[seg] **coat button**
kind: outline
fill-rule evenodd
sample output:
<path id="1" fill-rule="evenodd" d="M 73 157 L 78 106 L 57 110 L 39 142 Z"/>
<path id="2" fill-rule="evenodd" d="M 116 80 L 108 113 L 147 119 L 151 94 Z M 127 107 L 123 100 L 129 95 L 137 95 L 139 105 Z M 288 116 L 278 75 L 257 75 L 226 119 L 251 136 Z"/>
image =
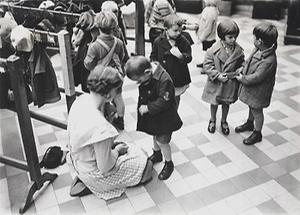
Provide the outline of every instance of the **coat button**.
<path id="1" fill-rule="evenodd" d="M 150 90 L 146 93 L 151 94 L 151 91 Z"/>
<path id="2" fill-rule="evenodd" d="M 164 65 L 166 62 L 166 60 L 163 60 Z"/>

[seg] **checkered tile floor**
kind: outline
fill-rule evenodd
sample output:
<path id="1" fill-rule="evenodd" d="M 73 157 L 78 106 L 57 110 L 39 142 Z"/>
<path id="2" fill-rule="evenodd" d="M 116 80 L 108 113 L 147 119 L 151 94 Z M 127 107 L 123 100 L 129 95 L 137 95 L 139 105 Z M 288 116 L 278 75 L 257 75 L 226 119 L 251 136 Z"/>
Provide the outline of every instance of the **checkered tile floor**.
<path id="1" fill-rule="evenodd" d="M 125 214 L 203 214 L 208 215 L 231 214 L 239 215 L 274 214 L 300 214 L 300 60 L 300 46 L 286 46 L 282 44 L 285 26 L 284 21 L 279 22 L 274 21 L 280 32 L 278 55 L 278 65 L 277 80 L 271 106 L 265 110 L 265 125 L 263 129 L 263 141 L 253 146 L 246 146 L 242 144 L 242 139 L 250 134 L 235 134 L 233 128 L 243 122 L 247 116 L 247 107 L 240 102 L 235 103 L 231 107 L 228 119 L 231 130 L 229 137 L 222 136 L 219 126 L 213 135 L 207 132 L 207 126 L 209 118 L 209 106 L 200 99 L 206 79 L 195 66 L 203 59 L 200 45 L 193 45 L 193 52 L 194 59 L 190 66 L 192 78 L 192 83 L 187 92 L 183 95 L 179 110 L 184 123 L 183 128 L 174 134 L 172 141 L 173 158 L 175 165 L 174 173 L 168 181 L 158 181 L 157 174 L 162 168 L 162 163 L 155 166 L 153 180 L 146 185 L 128 189 L 123 197 L 106 202 L 91 195 L 80 198 L 69 197 L 69 186 L 75 174 L 68 164 L 51 171 L 60 174 L 54 183 L 44 187 L 35 198 L 34 203 L 27 212 L 31 214 Z M 6 214 L 17 213 L 25 191 L 29 182 L 27 173 L 5 165 L 0 164 L 0 214 Z M 136 85 L 126 79 L 124 89 L 124 94 L 126 105 L 126 131 L 121 134 L 125 140 L 132 141 L 151 154 L 152 139 L 147 135 L 135 132 L 137 92 Z M 13 113 L 6 111 L 1 111 L 1 136 L 0 153 L 18 158 L 23 157 L 16 117 Z M 54 127 L 37 121 L 32 120 L 36 139 L 38 153 L 41 157 L 45 150 L 52 145 L 58 145 L 65 147 L 67 140 L 66 131 Z M 244 48 L 247 57 L 253 47 L 252 42 L 252 29 L 259 21 L 244 17 L 234 16 L 241 29 L 238 41 Z M 66 113 L 65 100 L 58 103 L 46 106 L 38 111 L 61 119 L 66 119 Z M 129 48 L 131 51 L 134 44 L 130 42 Z"/>

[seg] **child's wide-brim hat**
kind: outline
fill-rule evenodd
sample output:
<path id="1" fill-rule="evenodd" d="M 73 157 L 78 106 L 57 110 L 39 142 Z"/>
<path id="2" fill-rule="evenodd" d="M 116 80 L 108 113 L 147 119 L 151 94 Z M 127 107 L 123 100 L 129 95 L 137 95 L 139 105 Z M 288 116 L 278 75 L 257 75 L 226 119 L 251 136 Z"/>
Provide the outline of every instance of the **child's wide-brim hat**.
<path id="1" fill-rule="evenodd" d="M 12 30 L 10 38 L 11 38 L 11 42 L 13 46 L 17 51 L 30 52 L 32 51 L 34 44 L 34 37 L 32 33 L 21 25 L 19 25 Z"/>

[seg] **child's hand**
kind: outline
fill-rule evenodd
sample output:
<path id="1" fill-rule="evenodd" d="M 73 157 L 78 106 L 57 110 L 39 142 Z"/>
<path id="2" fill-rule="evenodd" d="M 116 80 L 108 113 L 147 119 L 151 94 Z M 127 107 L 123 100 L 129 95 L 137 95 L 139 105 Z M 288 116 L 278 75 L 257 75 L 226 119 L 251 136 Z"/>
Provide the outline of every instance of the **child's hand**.
<path id="1" fill-rule="evenodd" d="M 119 156 L 126 154 L 128 150 L 129 146 L 127 144 L 123 143 L 119 144 L 114 148 L 118 151 Z"/>
<path id="2" fill-rule="evenodd" d="M 175 46 L 171 48 L 170 51 L 171 54 L 179 59 L 182 59 L 183 55 L 182 54 L 178 48 L 178 47 Z"/>
<path id="3" fill-rule="evenodd" d="M 221 82 L 223 82 L 223 83 L 227 81 L 228 79 L 227 75 L 225 74 L 220 74 L 217 79 Z"/>
<path id="4" fill-rule="evenodd" d="M 139 113 L 142 115 L 149 112 L 148 107 L 147 105 L 141 105 L 139 108 Z"/>
<path id="5" fill-rule="evenodd" d="M 239 82 L 242 78 L 242 74 L 241 73 L 235 77 Z"/>

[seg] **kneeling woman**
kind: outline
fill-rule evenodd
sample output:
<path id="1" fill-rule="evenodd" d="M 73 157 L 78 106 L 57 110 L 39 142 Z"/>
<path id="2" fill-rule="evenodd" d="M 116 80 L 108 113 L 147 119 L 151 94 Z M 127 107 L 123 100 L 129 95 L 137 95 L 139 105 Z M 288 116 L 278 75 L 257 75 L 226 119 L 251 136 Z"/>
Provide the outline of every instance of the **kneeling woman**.
<path id="1" fill-rule="evenodd" d="M 111 101 L 116 96 L 118 87 L 121 86 L 123 80 L 116 69 L 109 67 L 105 68 L 99 65 L 90 74 L 88 78 L 88 87 L 90 90 L 90 94 L 85 94 L 77 98 L 70 109 L 68 124 L 69 146 L 72 163 L 80 180 L 97 196 L 106 200 L 121 196 L 127 187 L 134 186 L 150 180 L 152 171 L 152 163 L 141 149 L 131 144 L 116 142 L 115 141 L 118 136 L 118 132 L 106 119 L 104 115 L 104 108 L 106 103 Z"/>

